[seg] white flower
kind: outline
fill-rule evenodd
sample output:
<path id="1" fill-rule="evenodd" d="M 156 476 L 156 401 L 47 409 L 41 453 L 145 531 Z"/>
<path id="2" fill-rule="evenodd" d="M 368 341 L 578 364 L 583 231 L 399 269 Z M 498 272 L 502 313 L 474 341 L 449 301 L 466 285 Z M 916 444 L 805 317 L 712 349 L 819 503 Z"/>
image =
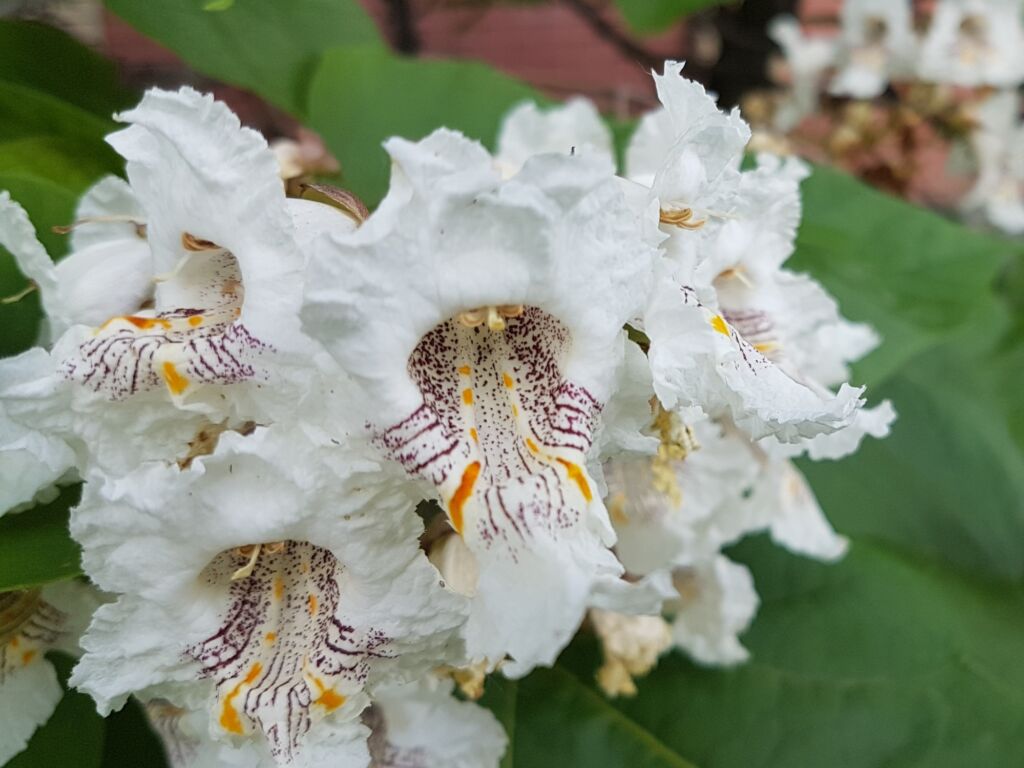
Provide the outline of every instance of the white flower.
<path id="1" fill-rule="evenodd" d="M 785 441 L 831 431 L 848 424 L 860 402 L 859 391 L 844 384 L 836 394 L 797 380 L 770 359 L 759 338 L 747 338 L 756 325 L 751 321 L 745 335 L 718 308 L 719 277 L 730 273 L 747 254 L 757 261 L 759 273 L 771 274 L 790 255 L 800 214 L 798 182 L 804 172 L 798 161 L 765 163 L 755 171 L 741 173 L 738 166 L 750 131 L 736 113 L 721 114 L 701 87 L 678 76 L 682 66 L 669 62 L 664 76 L 655 76 L 665 109 L 654 128 L 635 138 L 628 154 L 630 175 L 639 181 L 650 178 L 653 163 L 661 162 L 653 176 L 651 194 L 659 202 L 661 226 L 669 237 L 664 246 L 666 257 L 658 268 L 657 282 L 644 315 L 644 329 L 651 342 L 649 354 L 657 396 L 666 408 L 699 407 L 711 415 L 727 414 L 754 438 L 773 433 Z M 751 320 L 747 306 L 736 305 L 735 322 Z"/>
<path id="2" fill-rule="evenodd" d="M 72 471 L 77 463 L 75 452 L 59 434 L 59 426 L 68 419 L 64 410 L 70 405 L 66 390 L 61 390 L 60 383 L 53 374 L 51 359 L 43 350 L 37 348 L 0 361 L 0 515 L 33 500 L 38 493 L 46 491 Z"/>
<path id="3" fill-rule="evenodd" d="M 609 491 L 607 502 L 618 537 L 616 553 L 628 572 L 646 574 L 662 569 L 702 562 L 717 554 L 721 548 L 755 528 L 741 499 L 757 477 L 759 466 L 747 441 L 737 433 L 725 433 L 719 425 L 706 420 L 696 424 L 682 440 L 690 442 L 676 455 L 665 443 L 657 456 L 616 457 L 607 462 L 605 470 Z M 673 418 L 664 413 L 663 419 Z"/>
<path id="4" fill-rule="evenodd" d="M 805 35 L 798 20 L 791 16 L 780 16 L 771 21 L 768 31 L 770 38 L 781 47 L 790 71 L 791 80 L 785 101 L 776 108 L 773 120 L 775 129 L 784 132 L 792 130 L 806 117 L 816 112 L 818 108 L 822 77 L 825 71 L 834 61 L 836 54 L 836 45 L 833 40 Z"/>
<path id="5" fill-rule="evenodd" d="M 970 137 L 970 145 L 978 166 L 978 175 L 974 185 L 961 201 L 961 209 L 970 214 L 978 214 L 989 223 L 1005 233 L 1015 235 L 1024 234 L 1024 125 L 1019 118 L 1020 100 L 1016 90 L 1008 90 L 995 93 L 984 99 L 976 110 L 977 127 Z"/>
<path id="6" fill-rule="evenodd" d="M 63 582 L 28 590 L 0 593 L 0 723 L 0 765 L 25 748 L 36 728 L 47 721 L 64 694 L 55 671 L 44 655 L 53 649 L 79 655 L 78 640 L 98 602 L 96 593 L 84 585 L 74 582 Z"/>
<path id="7" fill-rule="evenodd" d="M 608 163 L 595 156 L 544 155 L 531 158 L 514 178 L 502 182 L 486 150 L 458 134 L 442 130 L 416 144 L 393 138 L 386 145 L 393 162 L 392 188 L 381 206 L 354 234 L 327 242 L 311 259 L 303 317 L 307 331 L 319 339 L 363 387 L 368 403 L 370 428 L 381 451 L 436 491 L 452 524 L 478 559 L 479 579 L 466 634 L 471 656 L 496 662 L 509 655 L 504 671 L 519 675 L 538 663 L 551 663 L 573 633 L 595 591 L 618 590 L 621 568 L 607 548 L 615 538 L 585 463 L 622 357 L 622 328 L 644 302 L 654 255 L 637 212 L 629 207 Z"/>
<path id="8" fill-rule="evenodd" d="M 47 336 L 52 342 L 74 324 L 98 325 L 115 315 L 132 313 L 151 295 L 153 269 L 144 234 L 143 217 L 131 190 L 125 182 L 113 176 L 103 179 L 90 188 L 79 202 L 71 235 L 71 254 L 54 264 L 35 236 L 35 231 L 21 207 L 14 203 L 7 192 L 0 191 L 0 241 L 14 255 L 22 271 L 37 284 L 49 327 Z"/>
<path id="9" fill-rule="evenodd" d="M 273 153 L 258 134 L 240 126 L 237 118 L 222 104 L 186 88 L 178 92 L 149 91 L 140 106 L 118 117 L 132 125 L 109 139 L 126 158 L 130 186 L 111 178 L 100 183 L 83 198 L 73 233 L 73 253 L 53 267 L 22 210 L 0 193 L 0 234 L 25 272 L 39 283 L 51 326 L 56 329 L 106 316 L 97 329 L 74 325 L 58 339 L 51 354 L 53 373 L 74 381 L 61 430 L 51 435 L 68 441 L 88 467 L 123 473 L 143 460 L 182 460 L 197 437 L 210 426 L 264 423 L 291 417 L 302 400 L 316 394 L 310 380 L 341 377 L 329 359 L 298 329 L 305 251 L 314 236 L 328 230 L 350 231 L 357 223 L 333 206 L 285 198 Z M 117 252 L 129 258 L 123 287 L 119 281 Z M 55 381 L 50 383 L 54 398 L 68 398 Z M 55 407 L 39 401 L 40 410 Z"/>
<path id="10" fill-rule="evenodd" d="M 364 689 L 388 680 L 413 678 L 439 663 L 460 663 L 464 657 L 455 633 L 465 618 L 465 601 L 445 588 L 417 545 L 422 525 L 412 511 L 413 501 L 401 492 L 373 482 L 380 468 L 352 449 L 313 439 L 295 429 L 270 427 L 246 436 L 225 433 L 212 456 L 198 456 L 186 470 L 150 462 L 121 478 L 88 477 L 81 504 L 72 514 L 72 533 L 83 546 L 83 565 L 94 581 L 119 598 L 99 611 L 82 643 L 87 652 L 73 673 L 73 684 L 95 697 L 101 713 L 119 707 L 130 693 L 167 699 L 176 706 L 209 711 L 215 737 L 235 743 L 254 734 L 280 762 L 306 761 L 305 744 L 319 744 L 319 722 L 341 723 L 357 716 L 367 702 Z"/>
<path id="11" fill-rule="evenodd" d="M 453 681 L 428 676 L 417 682 L 399 686 L 385 686 L 374 691 L 374 705 L 363 718 L 373 728 L 370 738 L 371 768 L 403 768 L 407 766 L 419 768 L 497 768 L 508 744 L 504 730 L 491 712 L 471 702 L 459 701 L 452 695 Z"/>
<path id="12" fill-rule="evenodd" d="M 541 154 L 581 154 L 594 155 L 615 163 L 614 150 L 611 132 L 592 103 L 583 97 L 574 97 L 562 104 L 544 109 L 531 102 L 524 102 L 515 107 L 504 117 L 498 136 L 495 160 L 506 175 L 511 176 L 518 172 L 529 158 Z"/>
<path id="13" fill-rule="evenodd" d="M 967 86 L 987 85 L 1015 89 L 1024 78 L 1024 31 L 1019 0 L 938 0 L 922 47 L 918 71 L 922 78 L 936 82 Z"/>
<path id="14" fill-rule="evenodd" d="M 710 560 L 675 572 L 674 581 L 680 596 L 678 603 L 666 605 L 666 609 L 673 614 L 672 626 L 673 642 L 697 661 L 707 665 L 730 665 L 745 661 L 750 656 L 739 640 L 739 636 L 750 626 L 760 601 L 754 589 L 752 576 L 747 568 L 720 555 Z"/>
<path id="15" fill-rule="evenodd" d="M 846 0 L 842 6 L 839 69 L 830 86 L 832 94 L 849 96 L 859 99 L 871 99 L 883 93 L 891 79 L 908 74 L 913 63 L 918 42 L 913 30 L 911 0 Z"/>

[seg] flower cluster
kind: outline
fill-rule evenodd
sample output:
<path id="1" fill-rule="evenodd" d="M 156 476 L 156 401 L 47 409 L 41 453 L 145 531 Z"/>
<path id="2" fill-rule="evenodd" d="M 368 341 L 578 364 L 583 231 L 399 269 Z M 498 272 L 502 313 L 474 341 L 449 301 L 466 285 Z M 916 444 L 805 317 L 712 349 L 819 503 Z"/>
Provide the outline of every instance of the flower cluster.
<path id="1" fill-rule="evenodd" d="M 392 178 L 388 194 L 372 214 L 350 193 L 324 188 L 323 203 L 288 196 L 274 152 L 222 104 L 189 89 L 149 92 L 108 141 L 125 158 L 127 181 L 106 178 L 85 194 L 71 229 L 71 255 L 54 265 L 21 207 L 0 192 L 0 240 L 40 291 L 46 318 L 44 345 L 0 362 L 0 435 L 6 508 L 25 514 L 58 483 L 85 482 L 70 524 L 95 592 L 74 584 L 5 595 L 0 606 L 0 711 L 23 707 L 0 741 L 0 761 L 17 752 L 60 695 L 39 651 L 61 641 L 81 655 L 70 681 L 108 713 L 133 696 L 143 703 L 176 765 L 496 766 L 507 739 L 489 712 L 452 696 L 455 682 L 472 698 L 490 671 L 516 677 L 554 661 L 588 616 L 606 651 L 599 681 L 610 694 L 626 693 L 672 644 L 706 664 L 740 662 L 746 654 L 738 639 L 758 605 L 750 574 L 720 551 L 748 532 L 766 530 L 784 547 L 825 560 L 842 556 L 846 542 L 832 531 L 792 458 L 834 459 L 854 451 L 865 435 L 884 436 L 895 414 L 887 403 L 865 411 L 862 390 L 847 385 L 848 365 L 878 343 L 871 329 L 845 321 L 821 285 L 782 266 L 794 249 L 804 165 L 765 156 L 741 171 L 749 129 L 736 112 L 726 114 L 671 61 L 656 79 L 663 108 L 643 119 L 617 174 L 610 134 L 589 102 L 575 101 L 544 113 L 529 103 L 508 114 L 494 155 L 457 132 L 441 129 L 418 142 L 390 139 Z M 83 634 L 70 616 L 92 616 Z"/>
<path id="2" fill-rule="evenodd" d="M 1024 5 L 1020 0 L 937 0 L 921 31 L 915 21 L 912 0 L 843 0 L 838 36 L 808 36 L 793 17 L 775 18 L 769 32 L 785 54 L 790 90 L 773 108 L 773 131 L 786 133 L 820 110 L 821 93 L 861 101 L 879 99 L 892 88 L 900 108 L 893 113 L 891 124 L 880 130 L 876 113 L 852 106 L 830 141 L 832 154 L 844 155 L 900 133 L 905 156 L 922 123 L 934 123 L 941 133 L 963 139 L 977 174 L 973 186 L 956 201 L 964 214 L 1012 235 L 1024 234 L 1024 165 L 1021 160 L 1024 135 L 1019 91 L 1024 79 Z M 914 171 L 898 165 L 896 176 L 908 176 Z"/>

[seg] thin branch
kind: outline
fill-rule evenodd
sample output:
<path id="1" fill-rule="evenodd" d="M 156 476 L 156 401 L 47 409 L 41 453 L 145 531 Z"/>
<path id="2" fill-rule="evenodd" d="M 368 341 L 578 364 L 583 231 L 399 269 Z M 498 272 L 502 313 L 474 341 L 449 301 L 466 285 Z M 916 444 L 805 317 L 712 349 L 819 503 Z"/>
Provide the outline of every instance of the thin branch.
<path id="1" fill-rule="evenodd" d="M 664 57 L 648 50 L 632 38 L 618 29 L 612 24 L 594 7 L 584 0 L 563 0 L 566 4 L 596 32 L 600 37 L 613 45 L 626 56 L 636 61 L 645 67 L 659 69 L 663 63 Z"/>
<path id="2" fill-rule="evenodd" d="M 397 51 L 407 55 L 414 56 L 420 52 L 421 44 L 411 6 L 411 0 L 388 0 L 387 5 L 389 14 L 393 45 Z"/>

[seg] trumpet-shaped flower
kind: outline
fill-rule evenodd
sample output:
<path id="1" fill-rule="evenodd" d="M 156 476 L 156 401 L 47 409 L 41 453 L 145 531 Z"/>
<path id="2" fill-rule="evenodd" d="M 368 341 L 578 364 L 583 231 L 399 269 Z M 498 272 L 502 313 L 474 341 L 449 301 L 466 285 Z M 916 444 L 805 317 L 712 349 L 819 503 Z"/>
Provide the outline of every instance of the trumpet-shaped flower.
<path id="1" fill-rule="evenodd" d="M 46 722 L 64 694 L 55 670 L 44 655 L 52 649 L 79 655 L 78 641 L 98 603 L 96 593 L 84 585 L 74 582 L 62 582 L 35 589 L 0 593 L 0 723 L 0 764 L 4 764 L 12 757 L 23 750 L 37 727 Z"/>
<path id="2" fill-rule="evenodd" d="M 871 99 L 883 93 L 891 79 L 910 72 L 918 42 L 913 29 L 911 0 L 848 0 L 842 6 L 839 68 L 829 88 L 833 94 L 849 96 L 859 99 Z"/>
<path id="3" fill-rule="evenodd" d="M 638 211 L 630 207 L 607 162 L 596 156 L 544 155 L 531 158 L 517 175 L 503 182 L 482 146 L 442 129 L 416 145 L 395 138 L 386 144 L 393 161 L 392 189 L 376 213 L 355 233 L 326 242 L 311 261 L 303 316 L 306 327 L 362 385 L 368 404 L 370 429 L 382 453 L 434 488 L 452 524 L 479 562 L 479 580 L 466 633 L 471 656 L 496 662 L 508 655 L 515 661 L 503 669 L 515 675 L 552 660 L 574 631 L 594 593 L 619 589 L 621 567 L 607 548 L 615 539 L 585 464 L 622 356 L 622 326 L 643 305 L 654 255 Z"/>
<path id="4" fill-rule="evenodd" d="M 465 601 L 445 587 L 416 544 L 421 525 L 407 495 L 373 481 L 380 468 L 352 449 L 318 442 L 296 430 L 270 427 L 248 436 L 226 434 L 212 455 L 198 457 L 185 470 L 152 462 L 121 478 L 90 477 L 72 520 L 73 535 L 83 544 L 83 566 L 94 580 L 119 598 L 100 609 L 82 643 L 87 652 L 73 673 L 73 684 L 92 695 L 103 713 L 120 706 L 130 693 L 166 699 L 176 706 L 209 711 L 214 737 L 236 743 L 252 739 L 268 748 L 277 761 L 305 765 L 339 734 L 333 726 L 354 719 L 366 704 L 365 689 L 390 679 L 412 679 L 438 663 L 459 663 L 463 657 L 455 632 L 465 618 Z"/>
<path id="5" fill-rule="evenodd" d="M 990 224 L 1007 234 L 1018 235 L 1024 233 L 1024 127 L 1019 118 L 1020 98 L 1015 90 L 995 93 L 986 98 L 976 110 L 977 127 L 969 139 L 977 163 L 978 174 L 974 185 L 961 202 L 962 209 L 970 214 L 978 215 Z"/>
<path id="6" fill-rule="evenodd" d="M 73 254 L 54 265 L 38 242 L 24 212 L 4 195 L 0 200 L 0 232 L 24 272 L 38 284 L 52 329 L 70 326 L 51 350 L 53 374 L 73 382 L 69 396 L 54 383 L 55 396 L 69 397 L 61 434 L 89 465 L 120 473 L 145 460 L 181 461 L 202 433 L 212 426 L 270 422 L 290 416 L 297 402 L 310 395 L 310 381 L 323 357 L 299 328 L 304 250 L 318 232 L 352 230 L 357 223 L 337 209 L 310 201 L 286 200 L 275 157 L 259 134 L 244 128 L 224 105 L 186 88 L 178 92 L 150 91 L 138 107 L 118 117 L 132 125 L 109 138 L 126 160 L 130 186 L 113 179 L 104 180 L 85 196 L 72 231 Z M 122 251 L 129 260 L 124 286 L 110 271 Z"/>
<path id="7" fill-rule="evenodd" d="M 1020 4 L 1017 0 L 939 0 L 935 8 L 927 34 L 921 48 L 919 73 L 922 78 L 936 82 L 967 86 L 992 86 L 1015 89 L 1024 77 L 1024 27 L 1022 23 Z"/>
<path id="8" fill-rule="evenodd" d="M 776 110 L 773 121 L 775 129 L 786 133 L 793 129 L 806 117 L 816 112 L 819 102 L 821 80 L 827 68 L 834 62 L 836 55 L 836 45 L 833 40 L 808 36 L 802 31 L 799 21 L 791 16 L 780 16 L 771 21 L 768 31 L 769 35 L 781 48 L 789 69 L 790 80 L 787 98 Z"/>

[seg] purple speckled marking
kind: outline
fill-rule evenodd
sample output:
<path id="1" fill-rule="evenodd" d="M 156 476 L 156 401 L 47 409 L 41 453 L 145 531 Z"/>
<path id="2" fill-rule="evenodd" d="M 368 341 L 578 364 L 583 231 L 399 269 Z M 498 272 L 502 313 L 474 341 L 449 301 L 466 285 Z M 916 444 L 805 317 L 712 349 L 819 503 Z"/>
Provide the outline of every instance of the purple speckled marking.
<path id="1" fill-rule="evenodd" d="M 153 318 L 133 317 L 115 318 L 98 330 L 94 337 L 80 345 L 76 355 L 63 362 L 61 370 L 65 377 L 115 400 L 125 399 L 139 392 L 163 386 L 162 363 L 171 361 L 177 373 L 192 382 L 230 384 L 250 379 L 256 375 L 255 360 L 269 349 L 268 345 L 253 337 L 239 320 L 244 293 L 237 261 L 229 252 L 216 251 L 193 254 L 191 259 L 205 259 L 204 283 L 190 293 L 199 306 L 175 308 L 158 312 Z M 202 316 L 200 325 L 192 325 L 191 319 Z"/>
<path id="2" fill-rule="evenodd" d="M 487 545 L 502 539 L 513 552 L 534 529 L 554 533 L 575 525 L 587 503 L 558 458 L 582 468 L 602 406 L 586 389 L 562 376 L 563 361 L 571 343 L 568 331 L 558 320 L 536 308 L 526 308 L 521 316 L 509 319 L 505 332 L 490 332 L 484 325 L 468 329 L 453 319 L 439 325 L 422 339 L 410 357 L 407 370 L 423 396 L 423 404 L 400 423 L 376 431 L 376 445 L 413 475 L 424 477 L 439 488 L 459 479 L 470 462 L 481 461 L 481 470 L 465 508 L 465 521 Z M 463 401 L 464 390 L 472 390 L 472 406 Z"/>
<path id="3" fill-rule="evenodd" d="M 307 543 L 287 542 L 283 551 L 274 554 L 262 552 L 250 577 L 231 582 L 229 577 L 246 559 L 233 552 L 221 553 L 204 572 L 205 582 L 215 588 L 228 587 L 228 605 L 221 628 L 210 638 L 187 649 L 186 656 L 201 663 L 204 676 L 215 679 L 219 708 L 232 707 L 245 727 L 254 726 L 263 732 L 276 759 L 287 760 L 300 748 L 301 738 L 317 720 L 333 708 L 318 702 L 326 690 L 343 695 L 361 687 L 368 674 L 371 659 L 387 655 L 388 638 L 376 629 L 357 629 L 341 621 L 339 580 L 344 569 L 328 550 Z M 258 672 L 244 688 L 238 688 L 258 665 Z"/>
<path id="4" fill-rule="evenodd" d="M 42 658 L 43 654 L 55 644 L 64 632 L 67 615 L 44 601 L 40 601 L 31 615 L 15 632 L 11 637 L 0 640 L 0 685 L 3 685 L 8 676 L 13 674 L 28 663 Z"/>

